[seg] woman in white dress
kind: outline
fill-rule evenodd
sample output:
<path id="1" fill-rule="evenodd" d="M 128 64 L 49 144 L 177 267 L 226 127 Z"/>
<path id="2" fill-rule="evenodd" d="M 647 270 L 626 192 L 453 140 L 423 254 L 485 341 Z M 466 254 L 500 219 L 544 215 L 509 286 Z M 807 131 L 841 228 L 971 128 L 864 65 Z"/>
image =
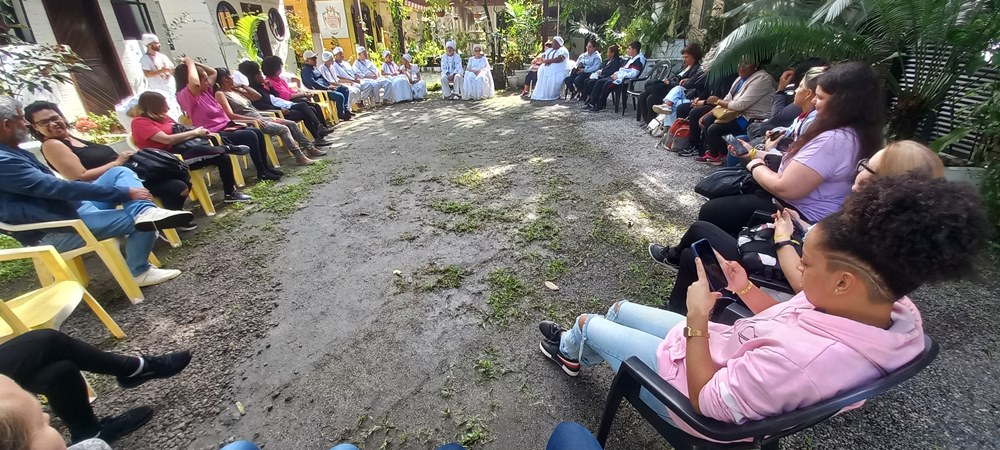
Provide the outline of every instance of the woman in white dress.
<path id="1" fill-rule="evenodd" d="M 404 54 L 402 57 L 402 64 L 401 69 L 403 73 L 407 78 L 410 84 L 413 99 L 418 100 L 426 98 L 427 92 L 426 82 L 421 79 L 418 66 L 412 63 L 412 56 L 408 54 Z"/>
<path id="2" fill-rule="evenodd" d="M 388 94 L 390 102 L 395 103 L 406 101 L 411 101 L 413 98 L 409 80 L 402 71 L 401 67 L 394 62 L 390 51 L 384 49 L 382 56 L 384 61 L 381 68 L 383 76 L 389 80 L 389 85 Z"/>
<path id="3" fill-rule="evenodd" d="M 462 97 L 465 101 L 470 99 L 477 100 L 492 97 L 495 91 L 490 65 L 487 58 L 483 54 L 483 50 L 481 45 L 477 44 L 473 46 L 473 56 L 469 58 L 466 69 L 463 86 Z"/>
<path id="4" fill-rule="evenodd" d="M 531 100 L 542 100 L 546 101 L 558 99 L 565 79 L 568 75 L 569 69 L 569 54 L 567 49 L 563 45 L 564 41 L 561 37 L 556 36 L 552 38 L 552 48 L 546 51 L 542 62 L 538 72 L 536 86 L 531 96 Z"/>

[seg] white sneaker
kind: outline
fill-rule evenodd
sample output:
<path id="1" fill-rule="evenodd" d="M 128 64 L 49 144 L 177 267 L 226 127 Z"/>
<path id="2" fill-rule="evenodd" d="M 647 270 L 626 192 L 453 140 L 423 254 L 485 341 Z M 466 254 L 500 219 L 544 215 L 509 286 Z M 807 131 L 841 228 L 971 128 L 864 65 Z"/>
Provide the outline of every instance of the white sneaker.
<path id="1" fill-rule="evenodd" d="M 136 230 L 143 231 L 150 231 L 175 228 L 189 224 L 193 218 L 192 212 L 168 210 L 156 207 L 152 207 L 144 210 L 134 219 Z"/>
<path id="2" fill-rule="evenodd" d="M 666 114 L 668 115 L 672 113 L 672 107 L 668 106 L 664 104 L 665 105 L 655 105 L 652 107 L 653 111 L 657 113 L 658 114 Z"/>
<path id="3" fill-rule="evenodd" d="M 147 271 L 135 277 L 135 280 L 139 287 L 145 287 L 159 284 L 172 279 L 180 275 L 181 271 L 173 269 L 161 269 L 154 267 L 150 267 Z"/>

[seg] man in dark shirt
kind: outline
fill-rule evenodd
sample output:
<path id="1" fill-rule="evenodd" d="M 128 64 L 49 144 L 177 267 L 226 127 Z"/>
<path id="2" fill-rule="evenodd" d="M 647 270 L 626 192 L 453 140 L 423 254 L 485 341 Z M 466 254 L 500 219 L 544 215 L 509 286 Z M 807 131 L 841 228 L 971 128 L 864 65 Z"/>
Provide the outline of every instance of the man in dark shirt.
<path id="1" fill-rule="evenodd" d="M 303 53 L 303 58 L 305 62 L 301 70 L 301 79 L 306 88 L 321 91 L 326 91 L 328 96 L 331 101 L 335 102 L 340 120 L 350 120 L 352 115 L 347 107 L 347 100 L 349 97 L 349 90 L 346 86 L 334 85 L 327 81 L 317 69 L 317 54 L 311 50 L 308 50 Z"/>

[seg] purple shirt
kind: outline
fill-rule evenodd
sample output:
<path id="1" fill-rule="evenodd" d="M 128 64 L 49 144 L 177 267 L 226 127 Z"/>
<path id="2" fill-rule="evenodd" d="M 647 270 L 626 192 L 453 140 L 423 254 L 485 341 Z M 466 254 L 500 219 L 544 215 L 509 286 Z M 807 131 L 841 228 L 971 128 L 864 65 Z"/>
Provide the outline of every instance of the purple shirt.
<path id="1" fill-rule="evenodd" d="M 823 182 L 814 190 L 804 197 L 786 201 L 805 215 L 806 219 L 812 222 L 819 221 L 840 208 L 846 196 L 850 194 L 857 174 L 856 165 L 859 158 L 860 144 L 854 131 L 848 128 L 839 128 L 824 132 L 810 141 L 795 154 L 791 159 L 812 169 L 822 176 Z M 783 159 L 778 173 L 783 172 L 791 161 L 787 159 Z"/>
<path id="2" fill-rule="evenodd" d="M 196 97 L 191 92 L 189 88 L 185 87 L 176 94 L 177 100 L 181 108 L 190 117 L 192 124 L 196 127 L 203 127 L 214 133 L 224 129 L 230 121 L 228 117 L 214 97 L 214 92 L 210 89 L 204 89 L 201 94 Z"/>

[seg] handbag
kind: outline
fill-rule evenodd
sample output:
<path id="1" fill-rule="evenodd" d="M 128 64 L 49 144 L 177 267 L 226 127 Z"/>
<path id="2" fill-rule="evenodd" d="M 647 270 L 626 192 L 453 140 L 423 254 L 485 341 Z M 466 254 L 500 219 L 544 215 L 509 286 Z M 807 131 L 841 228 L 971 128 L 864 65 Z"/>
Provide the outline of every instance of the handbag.
<path id="1" fill-rule="evenodd" d="M 710 174 L 697 183 L 695 187 L 695 192 L 709 199 L 727 196 L 756 193 L 761 188 L 752 177 L 751 172 L 742 167 L 726 167 L 718 170 Z"/>
<path id="2" fill-rule="evenodd" d="M 196 137 L 174 144 L 173 147 L 176 153 L 184 153 L 185 151 L 198 146 L 210 146 L 212 145 L 208 138 L 201 137 Z M 179 123 L 174 123 L 172 127 L 172 134 L 177 134 L 193 130 L 194 129 Z"/>
<path id="3" fill-rule="evenodd" d="M 725 107 L 717 106 L 711 110 L 711 114 L 716 118 L 714 123 L 718 124 L 722 124 L 731 122 L 737 118 L 741 115 L 740 111 L 736 111 Z"/>
<path id="4" fill-rule="evenodd" d="M 152 148 L 145 148 L 130 157 L 123 165 L 131 169 L 141 178 L 145 181 L 155 181 L 171 179 L 177 179 L 189 184 L 190 180 L 189 166 L 173 154 L 164 150 Z"/>

